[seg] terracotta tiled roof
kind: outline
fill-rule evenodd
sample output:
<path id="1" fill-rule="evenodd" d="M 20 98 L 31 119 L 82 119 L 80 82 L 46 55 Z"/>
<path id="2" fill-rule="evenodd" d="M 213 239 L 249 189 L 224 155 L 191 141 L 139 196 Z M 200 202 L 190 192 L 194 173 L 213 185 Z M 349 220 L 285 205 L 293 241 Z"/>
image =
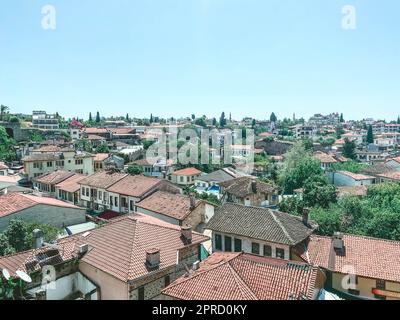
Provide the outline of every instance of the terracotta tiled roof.
<path id="1" fill-rule="evenodd" d="M 148 210 L 181 220 L 184 220 L 187 216 L 193 209 L 190 209 L 190 197 L 179 194 L 174 194 L 162 191 L 157 191 L 136 204 L 140 212 L 140 208 Z M 200 200 L 196 200 L 195 205 L 198 206 L 201 202 Z"/>
<path id="2" fill-rule="evenodd" d="M 46 205 L 60 207 L 69 208 L 82 209 L 74 205 L 52 198 L 45 197 L 41 197 L 29 194 L 11 193 L 0 196 L 0 217 L 6 216 L 20 211 L 37 205 Z"/>
<path id="3" fill-rule="evenodd" d="M 343 234 L 344 246 L 344 254 L 338 254 L 334 253 L 332 243 L 332 238 L 320 236 L 312 235 L 307 248 L 300 248 L 299 252 L 305 261 L 339 273 L 346 273 L 344 268 L 349 265 L 355 268 L 355 275 L 390 281 L 400 282 L 400 242 L 354 235 Z"/>
<path id="4" fill-rule="evenodd" d="M 59 183 L 75 175 L 75 173 L 63 171 L 61 170 L 57 170 L 52 172 L 44 174 L 38 177 L 31 179 L 35 182 L 46 184 L 54 185 Z"/>
<path id="5" fill-rule="evenodd" d="M 343 175 L 347 176 L 353 179 L 358 181 L 359 180 L 365 180 L 374 179 L 374 177 L 373 176 L 369 176 L 362 174 L 357 174 L 352 172 L 346 171 L 337 171 L 337 173 L 339 173 Z"/>
<path id="6" fill-rule="evenodd" d="M 129 175 L 122 179 L 117 182 L 107 189 L 107 191 L 120 194 L 139 198 L 150 191 L 162 182 L 162 180 L 138 175 L 135 176 Z"/>
<path id="7" fill-rule="evenodd" d="M 242 198 L 255 193 L 254 191 L 258 193 L 272 193 L 278 190 L 272 185 L 265 182 L 262 182 L 255 178 L 251 177 L 242 177 L 226 181 L 219 184 L 224 188 L 224 192 L 232 194 L 237 197 Z M 253 188 L 253 183 L 255 183 L 255 190 Z"/>
<path id="8" fill-rule="evenodd" d="M 308 237 L 315 230 L 317 226 L 314 222 L 310 221 L 310 226 L 307 226 L 303 223 L 301 218 L 290 214 L 274 210 L 231 203 L 225 203 L 224 205 L 216 209 L 214 215 L 206 227 L 216 232 L 239 235 L 271 242 L 289 245 L 295 245 Z"/>
<path id="9" fill-rule="evenodd" d="M 363 185 L 364 186 L 340 186 L 336 188 L 337 193 L 338 197 L 341 197 L 349 195 L 350 196 L 365 196 L 367 195 L 368 187 Z"/>
<path id="10" fill-rule="evenodd" d="M 24 157 L 22 160 L 24 162 L 45 161 L 53 161 L 61 159 L 59 158 L 61 157 L 57 154 L 53 153 L 38 153 L 36 154 L 32 154 L 29 156 Z"/>
<path id="11" fill-rule="evenodd" d="M 55 265 L 72 259 L 78 255 L 79 248 L 76 244 L 76 238 L 69 237 L 64 239 L 58 244 L 61 248 L 61 250 L 53 249 L 49 247 L 43 247 L 39 249 L 34 249 L 2 257 L 0 257 L 0 269 L 6 268 L 12 276 L 16 277 L 16 271 L 20 270 L 28 273 L 36 271 L 40 269 L 40 264 L 45 265 Z"/>
<path id="12" fill-rule="evenodd" d="M 400 181 L 400 172 L 398 171 L 390 171 L 392 172 L 387 172 L 376 175 L 382 178 L 384 178 L 392 180 Z"/>
<path id="13" fill-rule="evenodd" d="M 242 253 L 215 253 L 202 262 L 199 269 L 188 276 L 179 278 L 164 290 L 162 294 L 183 300 L 269 300 L 314 299 L 320 290 L 317 285 L 318 268 L 304 263 L 271 258 Z"/>
<path id="14" fill-rule="evenodd" d="M 192 175 L 200 175 L 202 172 L 199 170 L 195 168 L 186 168 L 184 169 L 178 170 L 173 173 L 173 175 L 191 176 Z"/>
<path id="15" fill-rule="evenodd" d="M 85 133 L 90 134 L 99 134 L 108 133 L 109 131 L 105 128 L 85 128 L 84 131 Z"/>
<path id="16" fill-rule="evenodd" d="M 105 140 L 105 138 L 101 136 L 92 134 L 89 134 L 87 138 L 89 140 Z"/>
<path id="17" fill-rule="evenodd" d="M 34 149 L 33 152 L 44 152 L 42 153 L 49 152 L 60 152 L 61 148 L 59 146 L 51 145 L 49 146 L 44 146 L 37 149 Z"/>
<path id="18" fill-rule="evenodd" d="M 81 261 L 112 275 L 117 278 L 123 281 L 131 280 L 145 275 L 155 270 L 148 269 L 145 263 L 146 259 L 146 250 L 157 247 L 160 251 L 160 266 L 157 270 L 169 267 L 176 264 L 177 250 L 188 246 L 181 236 L 180 227 L 164 223 L 159 223 L 157 219 L 136 218 L 135 215 L 129 215 L 121 218 L 116 218 L 112 220 L 107 224 L 91 231 L 88 236 L 79 238 L 79 244 L 87 243 L 91 249 L 82 259 Z M 193 232 L 191 245 L 196 245 L 209 239 L 206 236 Z"/>
<path id="19" fill-rule="evenodd" d="M 99 154 L 95 154 L 94 161 L 101 162 L 107 159 L 107 157 L 108 159 L 110 155 L 107 153 L 97 153 Z"/>
<path id="20" fill-rule="evenodd" d="M 319 151 L 318 151 L 314 153 L 314 157 L 318 159 L 322 163 L 335 163 L 338 161 L 331 156 L 323 152 Z"/>
<path id="21" fill-rule="evenodd" d="M 79 174 L 75 174 L 60 183 L 59 183 L 55 186 L 56 188 L 64 191 L 67 192 L 73 193 L 79 191 L 80 187 L 80 186 L 78 183 L 86 177 L 86 176 Z"/>
<path id="22" fill-rule="evenodd" d="M 8 167 L 4 162 L 0 162 L 0 170 L 4 170 L 9 168 Z"/>
<path id="23" fill-rule="evenodd" d="M 106 189 L 125 177 L 128 175 L 124 174 L 121 174 L 123 173 L 104 171 L 100 171 L 98 172 L 93 174 L 85 178 L 79 182 L 79 184 L 96 188 Z"/>

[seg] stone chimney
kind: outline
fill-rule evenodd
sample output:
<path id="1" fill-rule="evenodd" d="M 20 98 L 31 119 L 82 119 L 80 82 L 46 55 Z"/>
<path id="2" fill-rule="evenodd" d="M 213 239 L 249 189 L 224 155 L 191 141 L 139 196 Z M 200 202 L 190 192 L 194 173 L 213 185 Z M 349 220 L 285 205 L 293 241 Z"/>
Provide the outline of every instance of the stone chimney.
<path id="1" fill-rule="evenodd" d="M 146 251 L 146 265 L 151 268 L 155 268 L 159 266 L 160 264 L 160 250 L 157 248 L 152 248 L 147 250 Z"/>
<path id="2" fill-rule="evenodd" d="M 196 206 L 196 200 L 195 196 L 191 195 L 189 196 L 190 204 L 190 210 L 194 210 Z"/>
<path id="3" fill-rule="evenodd" d="M 184 238 L 187 242 L 191 243 L 192 239 L 192 227 L 190 226 L 182 226 L 181 228 L 181 232 L 182 238 Z"/>
<path id="4" fill-rule="evenodd" d="M 344 248 L 344 245 L 343 234 L 339 232 L 335 232 L 333 236 L 333 247 L 335 251 L 339 252 L 343 252 Z"/>
<path id="5" fill-rule="evenodd" d="M 252 191 L 254 194 L 257 193 L 257 180 L 256 182 L 255 180 L 251 182 L 251 187 Z"/>
<path id="6" fill-rule="evenodd" d="M 308 208 L 304 208 L 303 210 L 302 217 L 302 221 L 304 225 L 309 226 L 309 215 L 310 209 Z"/>
<path id="7" fill-rule="evenodd" d="M 36 229 L 34 230 L 33 231 L 33 245 L 34 249 L 42 248 L 44 240 L 43 239 L 43 233 L 40 229 Z"/>

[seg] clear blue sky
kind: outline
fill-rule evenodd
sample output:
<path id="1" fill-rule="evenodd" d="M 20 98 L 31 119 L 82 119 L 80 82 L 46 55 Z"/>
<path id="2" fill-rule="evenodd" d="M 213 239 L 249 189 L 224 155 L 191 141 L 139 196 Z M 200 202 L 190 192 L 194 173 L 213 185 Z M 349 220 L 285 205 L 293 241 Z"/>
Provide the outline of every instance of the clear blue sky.
<path id="1" fill-rule="evenodd" d="M 42 109 L 71 117 L 78 115 L 87 118 L 89 112 L 95 113 L 98 109 L 104 116 L 115 115 L 147 116 L 151 114 L 168 117 L 194 114 L 220 117 L 222 110 L 236 118 L 247 116 L 267 119 L 273 110 L 279 117 L 296 115 L 307 117 L 317 112 L 343 112 L 346 119 L 367 117 L 395 119 L 400 111 L 400 1 L 392 0 L 190 0 L 2 0 L 0 14 L 0 103 L 9 105 L 14 112 L 30 113 L 34 109 Z M 55 31 L 43 30 L 41 26 L 41 7 L 47 4 L 55 5 L 57 15 L 57 27 Z M 352 32 L 341 29 L 342 7 L 347 4 L 354 5 L 357 11 L 357 29 Z"/>

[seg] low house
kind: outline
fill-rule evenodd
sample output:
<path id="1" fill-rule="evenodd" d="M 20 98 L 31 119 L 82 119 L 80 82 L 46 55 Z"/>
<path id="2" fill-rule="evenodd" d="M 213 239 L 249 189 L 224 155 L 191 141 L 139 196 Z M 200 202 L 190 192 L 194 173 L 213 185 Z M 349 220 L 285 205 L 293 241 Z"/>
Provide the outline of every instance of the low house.
<path id="1" fill-rule="evenodd" d="M 124 159 L 115 155 L 106 153 L 99 153 L 95 155 L 94 160 L 94 172 L 95 172 L 107 169 L 107 168 L 122 169 L 124 168 Z"/>
<path id="2" fill-rule="evenodd" d="M 122 179 L 127 176 L 127 174 L 111 171 L 100 171 L 89 176 L 78 182 L 81 188 L 80 193 L 80 200 L 82 205 L 89 209 L 100 212 L 109 209 L 114 206 L 119 206 L 119 197 L 109 197 L 107 189 Z"/>
<path id="3" fill-rule="evenodd" d="M 231 180 L 220 183 L 221 190 L 220 191 L 223 195 L 223 201 L 247 205 L 248 206 L 260 206 L 264 207 L 277 205 L 279 200 L 277 187 L 274 186 L 265 182 L 262 182 L 252 177 L 246 176 Z"/>
<path id="4" fill-rule="evenodd" d="M 201 224 L 207 223 L 211 219 L 214 214 L 214 205 L 202 200 L 197 200 L 193 197 L 161 191 L 157 191 L 151 195 L 136 204 L 138 212 L 157 218 L 172 224 L 182 226 L 189 225 L 196 229 Z"/>
<path id="5" fill-rule="evenodd" d="M 337 172 L 333 172 L 329 173 L 329 176 L 332 182 L 335 186 L 356 186 L 367 185 L 365 186 L 371 185 L 376 182 L 375 181 L 375 177 L 362 174 L 358 174 L 347 171 L 335 171 Z"/>
<path id="6" fill-rule="evenodd" d="M 131 175 L 127 175 L 106 189 L 106 191 L 110 200 L 108 209 L 121 213 L 132 213 L 137 211 L 136 207 L 137 203 L 158 190 L 162 190 L 174 193 L 180 193 L 181 190 L 167 181 L 138 175 L 133 176 Z"/>
<path id="7" fill-rule="evenodd" d="M 325 270 L 327 274 L 327 286 L 336 290 L 342 293 L 348 298 L 377 299 L 400 300 L 400 242 L 355 235 L 337 233 L 332 237 L 312 235 L 306 245 L 298 246 L 298 255 L 303 261 L 319 266 Z"/>
<path id="8" fill-rule="evenodd" d="M 214 186 L 218 187 L 220 183 L 232 180 L 236 177 L 235 176 L 231 174 L 228 171 L 221 169 L 211 173 L 202 175 L 196 178 L 195 181 L 195 185 L 197 190 L 200 191 L 206 191 L 210 188 Z"/>
<path id="9" fill-rule="evenodd" d="M 55 185 L 55 194 L 57 199 L 61 200 L 77 205 L 81 205 L 80 198 L 80 187 L 79 182 L 85 178 L 86 176 L 78 174 L 74 174 L 74 175 Z"/>
<path id="10" fill-rule="evenodd" d="M 9 167 L 3 162 L 0 162 L 0 176 L 7 176 L 8 174 Z"/>
<path id="11" fill-rule="evenodd" d="M 169 175 L 169 180 L 174 183 L 180 185 L 186 186 L 187 185 L 193 185 L 195 181 L 195 179 L 199 177 L 202 173 L 201 171 L 195 168 L 186 168 L 184 169 L 178 170 Z"/>
<path id="12" fill-rule="evenodd" d="M 314 153 L 314 157 L 320 161 L 321 165 L 321 169 L 325 171 L 331 168 L 333 164 L 338 162 L 335 158 L 330 155 L 320 151 L 318 151 Z"/>
<path id="13" fill-rule="evenodd" d="M 95 289 L 90 284 L 90 294 L 83 295 L 87 299 L 116 300 L 148 300 L 157 298 L 160 294 L 162 289 L 179 277 L 199 259 L 200 245 L 209 238 L 194 232 L 187 228 L 183 229 L 152 218 L 138 215 L 128 215 L 112 221 L 95 229 L 59 240 L 57 244 L 61 249 L 53 254 L 59 255 L 66 260 L 70 257 L 74 259 L 73 269 L 63 267 L 56 275 L 57 280 L 62 276 L 72 276 L 78 272 L 91 284 L 95 284 Z M 14 274 L 16 269 L 21 268 L 26 269 L 25 259 L 36 252 L 29 252 L 0 258 L 0 267 L 12 266 L 9 271 Z M 48 259 L 34 266 L 38 272 L 33 283 L 29 287 L 29 293 L 34 295 L 42 291 L 41 282 L 45 273 L 40 272 L 45 265 L 54 264 L 54 260 Z M 63 286 L 59 284 L 55 289 L 47 289 L 44 296 L 59 293 L 58 299 L 63 299 L 71 290 L 69 285 L 70 281 Z"/>
<path id="14" fill-rule="evenodd" d="M 282 212 L 264 208 L 243 206 L 238 204 L 227 203 L 216 209 L 213 217 L 207 225 L 206 228 L 212 231 L 212 252 L 222 251 L 227 252 L 246 252 L 262 256 L 266 256 L 288 260 L 292 259 L 292 250 L 297 244 L 302 243 L 307 240 L 317 227 L 316 224 L 308 219 L 308 212 L 304 212 L 303 217 L 298 217 Z"/>
<path id="15" fill-rule="evenodd" d="M 86 213 L 84 209 L 76 206 L 56 199 L 36 196 L 31 194 L 13 193 L 9 193 L 0 197 L 0 232 L 4 231 L 7 227 L 10 221 L 14 219 L 19 219 L 25 221 L 51 225 L 57 227 L 62 227 L 82 223 L 86 221 Z"/>
<path id="16" fill-rule="evenodd" d="M 400 181 L 400 171 L 390 171 L 392 172 L 388 172 L 382 173 L 377 175 L 379 183 L 390 182 L 394 182 L 399 183 Z"/>
<path id="17" fill-rule="evenodd" d="M 163 296 L 168 300 L 202 300 L 206 301 L 215 300 L 311 300 L 317 300 L 325 281 L 325 276 L 318 267 L 303 263 L 253 255 L 245 253 L 214 253 L 201 263 L 198 269 L 192 270 L 186 275 L 179 278 L 162 291 Z"/>
<path id="18" fill-rule="evenodd" d="M 50 172 L 40 176 L 32 179 L 33 185 L 34 188 L 40 192 L 48 193 L 48 194 L 52 196 L 56 196 L 56 190 L 55 186 L 60 183 L 69 178 L 73 177 L 76 173 L 59 170 L 55 170 L 57 171 Z"/>
<path id="19" fill-rule="evenodd" d="M 133 163 L 137 164 L 143 168 L 143 174 L 146 176 L 160 178 L 165 178 L 170 175 L 173 171 L 173 163 L 172 159 L 159 158 L 155 163 L 149 163 L 146 159 L 142 159 L 134 161 Z"/>
<path id="20" fill-rule="evenodd" d="M 386 165 L 390 167 L 393 170 L 400 171 L 400 157 L 397 157 L 393 158 L 386 160 Z"/>

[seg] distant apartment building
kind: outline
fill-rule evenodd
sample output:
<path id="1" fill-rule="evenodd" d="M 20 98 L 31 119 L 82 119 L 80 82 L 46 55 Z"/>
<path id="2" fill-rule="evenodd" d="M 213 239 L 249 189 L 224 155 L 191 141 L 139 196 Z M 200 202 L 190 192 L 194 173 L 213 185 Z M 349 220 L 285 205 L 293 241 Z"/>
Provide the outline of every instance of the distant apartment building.
<path id="1" fill-rule="evenodd" d="M 316 135 L 317 131 L 317 130 L 316 126 L 312 125 L 307 125 L 297 124 L 299 125 L 292 126 L 291 129 L 294 137 L 298 139 L 306 138 L 310 138 L 311 139 Z"/>
<path id="2" fill-rule="evenodd" d="M 374 134 L 393 133 L 400 132 L 400 124 L 388 124 L 383 122 L 379 122 L 372 125 L 373 132 Z"/>
<path id="3" fill-rule="evenodd" d="M 33 111 L 32 116 L 32 124 L 34 128 L 36 128 L 46 130 L 58 130 L 59 128 L 59 123 L 57 118 L 56 115 L 52 114 L 48 114 L 44 111 Z"/>
<path id="4" fill-rule="evenodd" d="M 333 125 L 337 125 L 340 121 L 340 117 L 339 113 L 332 113 L 328 115 L 316 114 L 309 119 L 309 124 L 314 125 L 320 127 L 320 126 Z"/>

